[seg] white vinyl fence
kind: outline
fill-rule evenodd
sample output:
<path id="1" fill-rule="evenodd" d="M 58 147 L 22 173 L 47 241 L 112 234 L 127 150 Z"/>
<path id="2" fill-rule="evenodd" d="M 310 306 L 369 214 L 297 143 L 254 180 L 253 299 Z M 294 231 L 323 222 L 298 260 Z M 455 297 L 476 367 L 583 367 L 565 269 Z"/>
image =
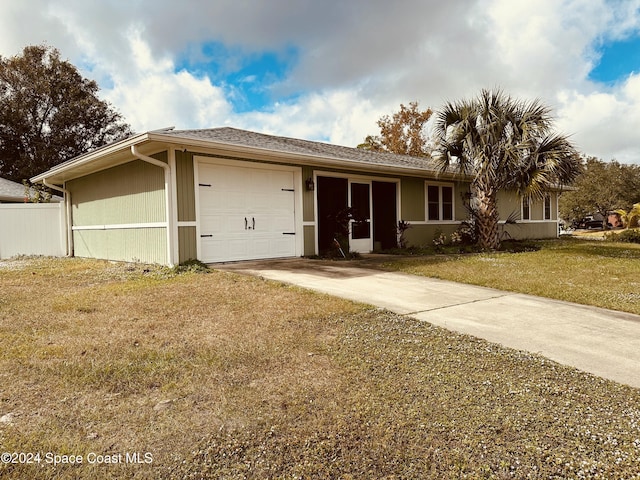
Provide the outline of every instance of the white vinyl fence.
<path id="1" fill-rule="evenodd" d="M 64 202 L 59 203 L 33 204 L 28 203 L 20 204 L 0 204 L 0 259 L 4 259 L 19 255 L 33 255 L 62 256 L 66 254 L 64 223 Z"/>

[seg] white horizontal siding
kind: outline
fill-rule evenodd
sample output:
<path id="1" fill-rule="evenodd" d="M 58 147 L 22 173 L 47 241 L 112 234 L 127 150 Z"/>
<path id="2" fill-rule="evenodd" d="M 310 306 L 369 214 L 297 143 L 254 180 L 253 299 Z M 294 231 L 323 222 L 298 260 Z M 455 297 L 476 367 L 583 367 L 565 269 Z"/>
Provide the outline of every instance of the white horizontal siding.
<path id="1" fill-rule="evenodd" d="M 33 255 L 62 256 L 66 254 L 63 209 L 65 204 L 61 203 L 39 204 L 0 204 L 0 260 L 18 255 Z"/>

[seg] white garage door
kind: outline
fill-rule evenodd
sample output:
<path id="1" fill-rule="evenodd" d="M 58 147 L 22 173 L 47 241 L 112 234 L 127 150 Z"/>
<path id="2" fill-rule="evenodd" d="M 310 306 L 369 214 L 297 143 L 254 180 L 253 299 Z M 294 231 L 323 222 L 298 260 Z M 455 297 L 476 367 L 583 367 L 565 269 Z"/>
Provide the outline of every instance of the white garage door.
<path id="1" fill-rule="evenodd" d="M 274 169 L 258 164 L 250 164 L 246 167 L 200 163 L 198 172 L 199 194 L 201 260 L 205 262 L 215 262 L 287 257 L 296 256 L 295 223 L 294 171 Z"/>

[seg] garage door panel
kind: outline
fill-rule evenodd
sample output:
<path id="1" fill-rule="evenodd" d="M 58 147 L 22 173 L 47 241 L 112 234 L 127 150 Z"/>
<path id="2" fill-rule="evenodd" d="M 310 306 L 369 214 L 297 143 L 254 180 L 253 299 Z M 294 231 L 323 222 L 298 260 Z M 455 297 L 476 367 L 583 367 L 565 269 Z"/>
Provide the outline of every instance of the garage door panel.
<path id="1" fill-rule="evenodd" d="M 293 170 L 272 170 L 260 165 L 248 167 L 200 164 L 199 169 L 199 179 L 200 187 L 199 196 L 201 259 L 206 262 L 227 261 L 295 256 L 296 248 L 295 235 L 284 235 L 295 232 L 295 213 L 294 176 Z"/>
<path id="2" fill-rule="evenodd" d="M 293 219 L 288 216 L 284 215 L 277 216 L 271 217 L 271 230 L 274 232 L 289 233 L 294 231 L 295 227 Z"/>

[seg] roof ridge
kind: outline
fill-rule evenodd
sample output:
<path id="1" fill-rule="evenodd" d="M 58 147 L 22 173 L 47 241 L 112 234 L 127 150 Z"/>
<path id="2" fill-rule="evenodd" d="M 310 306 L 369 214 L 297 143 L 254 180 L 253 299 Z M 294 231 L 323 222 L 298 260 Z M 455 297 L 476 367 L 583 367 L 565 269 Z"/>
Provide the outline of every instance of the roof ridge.
<path id="1" fill-rule="evenodd" d="M 295 143 L 303 143 L 327 146 L 331 148 L 346 149 L 360 152 L 365 155 L 383 155 L 397 157 L 416 159 L 425 161 L 434 160 L 428 153 L 423 156 L 417 156 L 385 151 L 374 151 L 351 146 L 337 144 L 326 141 L 310 140 L 287 136 L 271 134 L 227 126 L 222 127 L 218 127 L 202 129 L 174 130 L 165 133 L 173 134 L 203 132 L 221 132 L 225 130 L 247 135 L 259 136 L 270 139 L 278 139 Z"/>

